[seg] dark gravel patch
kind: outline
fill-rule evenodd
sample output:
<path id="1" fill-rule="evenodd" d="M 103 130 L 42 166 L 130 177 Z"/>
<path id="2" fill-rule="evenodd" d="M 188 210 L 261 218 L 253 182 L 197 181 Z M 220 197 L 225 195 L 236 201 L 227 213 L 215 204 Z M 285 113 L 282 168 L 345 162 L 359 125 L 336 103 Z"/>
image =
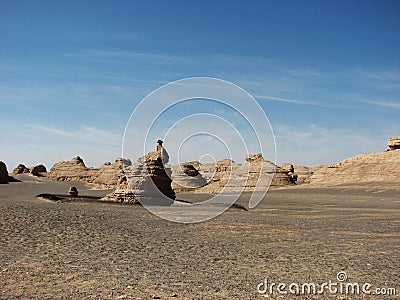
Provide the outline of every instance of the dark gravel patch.
<path id="1" fill-rule="evenodd" d="M 398 268 L 400 264 L 400 198 L 393 193 L 346 190 L 342 188 L 300 189 L 271 191 L 255 210 L 231 209 L 213 220 L 197 224 L 181 224 L 165 221 L 149 213 L 144 207 L 82 202 L 62 203 L 41 200 L 34 196 L 40 193 L 63 194 L 72 183 L 45 183 L 13 183 L 0 187 L 0 299 L 261 299 L 256 286 L 266 278 L 271 282 L 297 283 L 337 281 L 336 274 L 344 270 L 349 277 L 348 282 L 369 282 L 375 287 L 395 287 L 400 292 Z M 325 295 L 283 297 L 297 299 L 376 299 L 371 296 Z M 91 191 L 74 183 L 82 195 L 99 197 L 108 191 Z M 199 202 L 207 197 L 203 195 L 178 195 L 184 200 Z M 238 204 L 247 208 L 248 193 L 239 199 Z M 399 299 L 398 295 L 380 299 Z M 276 293 L 268 298 L 280 299 Z"/>

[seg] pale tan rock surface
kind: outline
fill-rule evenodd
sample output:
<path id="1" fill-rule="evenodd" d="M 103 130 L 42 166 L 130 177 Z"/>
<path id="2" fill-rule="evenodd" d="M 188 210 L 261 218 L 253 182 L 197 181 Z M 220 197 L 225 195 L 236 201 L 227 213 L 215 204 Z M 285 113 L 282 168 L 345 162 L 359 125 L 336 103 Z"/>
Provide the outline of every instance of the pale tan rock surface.
<path id="1" fill-rule="evenodd" d="M 119 180 L 124 176 L 123 169 L 123 163 L 129 166 L 130 161 L 117 158 L 113 164 L 108 162 L 97 168 L 87 168 L 82 158 L 76 156 L 70 160 L 58 162 L 54 164 L 47 176 L 48 179 L 58 181 L 79 181 L 88 183 L 91 187 L 99 189 L 111 189 L 116 187 Z"/>
<path id="2" fill-rule="evenodd" d="M 124 166 L 130 166 L 132 161 L 120 158 L 118 158 L 112 163 L 106 163 L 96 169 L 97 171 L 93 177 L 92 184 L 95 188 L 102 189 L 109 189 L 116 188 L 119 182 L 125 175 L 123 170 Z"/>
<path id="3" fill-rule="evenodd" d="M 294 174 L 298 175 L 297 176 L 297 178 L 296 182 L 299 183 L 308 183 L 310 182 L 310 178 L 313 173 L 313 168 L 307 167 L 308 166 L 293 165 L 294 170 Z"/>
<path id="4" fill-rule="evenodd" d="M 7 183 L 9 181 L 9 177 L 7 167 L 5 163 L 1 161 L 0 162 L 0 183 Z"/>
<path id="5" fill-rule="evenodd" d="M 265 161 L 260 153 L 255 154 L 249 154 L 246 158 L 246 164 L 239 164 L 229 160 L 222 160 L 215 163 L 203 164 L 200 167 L 200 172 L 209 183 L 205 186 L 194 191 L 196 193 L 210 193 L 252 191 L 265 191 L 269 186 L 274 187 L 282 187 L 295 184 L 288 171 L 275 165 L 269 161 Z"/>
<path id="6" fill-rule="evenodd" d="M 117 184 L 116 190 L 109 194 L 108 194 L 101 199 L 102 201 L 109 202 L 122 203 L 137 204 L 139 200 L 133 193 L 129 187 L 127 180 L 128 179 L 125 176 L 121 177 Z"/>
<path id="7" fill-rule="evenodd" d="M 399 150 L 388 151 L 369 154 L 363 154 L 353 157 L 344 160 L 330 165 L 313 168 L 313 174 L 310 178 L 311 185 L 333 185 L 351 183 L 384 182 L 400 182 L 400 150 Z"/>
<path id="8" fill-rule="evenodd" d="M 155 204 L 168 205 L 173 203 L 173 199 L 175 199 L 175 193 L 171 186 L 171 168 L 163 163 L 167 151 L 161 147 L 158 151 L 151 152 L 140 158 L 133 164 L 129 166 L 125 166 L 125 177 L 121 178 L 115 191 L 101 199 L 104 201 L 130 203 L 138 203 Z"/>
<path id="9" fill-rule="evenodd" d="M 61 161 L 56 163 L 51 167 L 50 172 L 46 175 L 49 179 L 57 181 L 81 181 L 91 183 L 93 175 L 95 173 L 93 168 L 87 168 L 82 158 L 78 156 L 66 161 Z"/>
<path id="10" fill-rule="evenodd" d="M 207 181 L 202 175 L 199 171 L 200 165 L 198 162 L 190 162 L 184 163 L 178 165 L 172 166 L 172 180 L 173 178 L 172 186 L 173 190 L 177 193 L 186 193 L 194 191 L 196 189 L 206 185 Z"/>
<path id="11" fill-rule="evenodd" d="M 390 150 L 393 150 L 400 149 L 400 136 L 394 136 L 396 137 L 391 137 L 388 142 L 388 146 Z"/>

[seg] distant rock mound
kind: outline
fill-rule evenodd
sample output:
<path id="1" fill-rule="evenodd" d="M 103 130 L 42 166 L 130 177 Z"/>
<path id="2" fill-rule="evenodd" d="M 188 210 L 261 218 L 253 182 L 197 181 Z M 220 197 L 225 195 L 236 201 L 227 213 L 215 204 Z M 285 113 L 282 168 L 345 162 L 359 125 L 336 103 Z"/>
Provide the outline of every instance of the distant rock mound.
<path id="1" fill-rule="evenodd" d="M 297 176 L 296 182 L 299 184 L 302 183 L 309 183 L 310 181 L 310 177 L 312 176 L 313 172 L 313 168 L 308 167 L 304 166 L 297 165 L 293 165 L 294 171 L 293 171 Z"/>
<path id="2" fill-rule="evenodd" d="M 388 142 L 388 144 L 389 150 L 393 150 L 400 149 L 400 136 L 394 136 L 396 137 L 391 137 Z"/>
<path id="3" fill-rule="evenodd" d="M 283 163 L 285 164 L 279 164 L 277 165 L 289 173 L 287 174 L 292 177 L 293 181 L 294 181 L 299 184 L 304 183 L 308 183 L 310 182 L 310 178 L 313 173 L 312 168 L 304 166 L 296 165 L 288 163 Z"/>
<path id="4" fill-rule="evenodd" d="M 289 163 L 285 163 L 276 165 L 284 170 L 288 172 L 287 173 L 292 179 L 292 180 L 296 182 L 298 177 L 294 170 L 294 165 Z"/>
<path id="5" fill-rule="evenodd" d="M 49 179 L 57 181 L 81 181 L 91 183 L 94 175 L 94 170 L 86 167 L 86 166 L 82 158 L 77 156 L 67 161 L 61 161 L 56 163 L 51 167 L 50 172 L 46 175 Z"/>
<path id="6" fill-rule="evenodd" d="M 45 166 L 41 164 L 40 165 L 36 165 L 34 166 L 30 169 L 30 173 L 35 176 L 45 176 L 44 172 L 45 174 L 47 171 Z"/>
<path id="7" fill-rule="evenodd" d="M 172 185 L 173 190 L 177 193 L 186 193 L 191 192 L 196 189 L 206 185 L 207 181 L 202 175 L 199 171 L 200 163 L 196 162 L 190 162 L 177 165 L 172 167 L 172 176 L 173 180 Z"/>
<path id="8" fill-rule="evenodd" d="M 130 160 L 127 160 L 122 158 L 118 158 L 112 163 L 106 163 L 96 169 L 95 174 L 92 179 L 91 185 L 99 189 L 109 189 L 116 188 L 121 178 L 125 177 L 123 170 L 124 166 L 129 166 L 132 164 Z"/>
<path id="9" fill-rule="evenodd" d="M 130 162 L 121 158 L 117 158 L 114 163 L 107 162 L 98 168 L 88 168 L 81 157 L 77 156 L 70 160 L 57 162 L 51 168 L 47 175 L 47 179 L 58 181 L 79 181 L 87 183 L 93 188 L 102 189 L 111 189 L 116 188 L 118 181 L 124 176 L 123 169 L 123 163 L 129 166 Z"/>
<path id="10" fill-rule="evenodd" d="M 9 179 L 9 177 L 7 167 L 5 163 L 1 161 L 0 162 L 0 184 L 8 183 Z"/>
<path id="11" fill-rule="evenodd" d="M 289 171 L 275 165 L 269 161 L 265 161 L 261 153 L 254 154 L 249 154 L 246 158 L 246 164 L 240 164 L 236 163 L 231 160 L 222 160 L 215 163 L 209 163 L 200 165 L 199 171 L 208 182 L 208 184 L 203 187 L 194 190 L 194 193 L 210 193 L 252 191 L 265 191 L 269 186 L 274 187 L 283 187 L 296 184 L 293 179 L 289 174 Z"/>
<path id="12" fill-rule="evenodd" d="M 23 164 L 19 164 L 15 169 L 14 167 L 13 174 L 14 175 L 22 174 L 29 173 L 30 173 L 30 169 L 28 168 Z"/>
<path id="13" fill-rule="evenodd" d="M 344 160 L 327 166 L 313 167 L 313 173 L 310 178 L 310 183 L 317 185 L 334 185 L 351 183 L 370 182 L 400 182 L 400 174 L 399 170 L 400 162 L 400 149 L 388 151 L 370 154 L 363 154 L 353 157 Z"/>

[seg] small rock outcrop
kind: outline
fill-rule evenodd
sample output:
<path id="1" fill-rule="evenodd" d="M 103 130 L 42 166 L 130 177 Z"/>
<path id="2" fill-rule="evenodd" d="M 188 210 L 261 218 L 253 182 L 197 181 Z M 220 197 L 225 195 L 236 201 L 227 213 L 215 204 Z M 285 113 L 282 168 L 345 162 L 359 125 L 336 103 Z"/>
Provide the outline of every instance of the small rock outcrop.
<path id="1" fill-rule="evenodd" d="M 162 142 L 158 141 L 157 150 L 153 152 L 151 152 L 140 158 L 133 164 L 129 166 L 124 166 L 126 179 L 121 178 L 115 191 L 101 199 L 104 201 L 131 203 L 138 203 L 153 204 L 168 205 L 173 203 L 173 199 L 175 199 L 175 193 L 171 187 L 171 168 L 163 163 L 168 161 L 167 157 L 168 153 L 162 146 Z"/>
<path id="2" fill-rule="evenodd" d="M 76 187 L 74 186 L 70 187 L 70 188 L 68 192 L 68 195 L 71 197 L 77 197 L 78 195 L 78 191 Z"/>
<path id="3" fill-rule="evenodd" d="M 5 163 L 1 161 L 0 162 L 0 184 L 7 183 L 8 183 L 9 179 L 9 177 L 7 167 Z"/>
<path id="4" fill-rule="evenodd" d="M 30 173 L 30 169 L 28 168 L 23 164 L 19 164 L 15 169 L 14 167 L 13 174 L 14 175 L 22 174 L 29 173 Z"/>
<path id="5" fill-rule="evenodd" d="M 308 183 L 310 182 L 310 178 L 313 173 L 312 168 L 304 166 L 297 165 L 289 163 L 284 163 L 282 164 L 278 164 L 278 168 L 279 167 L 288 172 L 288 174 L 297 184 Z"/>
<path id="6" fill-rule="evenodd" d="M 287 171 L 287 174 L 291 177 L 293 181 L 297 181 L 298 179 L 298 175 L 296 172 L 295 174 L 294 165 L 289 163 L 285 163 L 283 164 L 278 164 L 277 166 L 281 168 L 286 171 Z"/>
<path id="7" fill-rule="evenodd" d="M 128 179 L 124 176 L 125 177 L 121 177 L 117 184 L 115 191 L 107 195 L 100 200 L 107 202 L 122 203 L 133 204 L 137 204 L 139 203 L 139 199 L 137 198 L 129 187 L 127 180 Z"/>
<path id="8" fill-rule="evenodd" d="M 293 165 L 294 169 L 294 173 L 298 176 L 297 177 L 296 183 L 300 184 L 301 183 L 309 183 L 310 181 L 310 177 L 311 177 L 313 173 L 313 169 L 309 167 L 297 165 Z"/>
<path id="9" fill-rule="evenodd" d="M 400 136 L 394 136 L 396 137 L 391 137 L 388 142 L 389 151 L 390 150 L 395 150 L 400 149 Z"/>
<path id="10" fill-rule="evenodd" d="M 30 169 L 30 173 L 35 176 L 44 176 L 43 172 L 44 173 L 48 172 L 47 171 L 45 166 L 41 164 L 40 165 L 36 165 L 34 166 Z"/>
<path id="11" fill-rule="evenodd" d="M 173 190 L 177 193 L 185 193 L 194 191 L 196 189 L 206 185 L 207 181 L 198 170 L 201 163 L 195 162 L 188 162 L 172 167 L 172 176 L 173 180 L 172 185 Z"/>

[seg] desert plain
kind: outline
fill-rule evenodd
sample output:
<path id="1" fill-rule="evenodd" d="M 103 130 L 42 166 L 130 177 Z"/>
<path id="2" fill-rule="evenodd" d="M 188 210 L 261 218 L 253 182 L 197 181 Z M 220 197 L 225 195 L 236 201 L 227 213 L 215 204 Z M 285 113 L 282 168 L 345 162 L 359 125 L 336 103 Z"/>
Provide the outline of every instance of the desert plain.
<path id="1" fill-rule="evenodd" d="M 300 299 L 398 299 L 400 276 L 400 183 L 371 182 L 322 186 L 302 185 L 269 191 L 257 207 L 247 211 L 234 206 L 212 220 L 195 224 L 181 224 L 164 220 L 150 213 L 143 206 L 93 202 L 89 201 L 59 202 L 36 197 L 40 193 L 65 193 L 71 185 L 77 186 L 81 195 L 102 197 L 110 191 L 90 189 L 81 182 L 57 182 L 25 174 L 14 176 L 22 182 L 12 182 L 0 186 L 0 274 L 0 299 Z M 347 282 L 371 283 L 371 293 L 377 288 L 396 288 L 397 295 L 353 295 L 324 293 L 316 295 L 298 295 L 258 292 L 258 285 L 264 281 L 289 284 L 339 282 L 336 276 L 340 272 L 346 272 Z M 177 198 L 197 203 L 211 196 L 204 194 L 177 194 Z M 243 193 L 237 203 L 246 207 L 250 193 Z"/>

